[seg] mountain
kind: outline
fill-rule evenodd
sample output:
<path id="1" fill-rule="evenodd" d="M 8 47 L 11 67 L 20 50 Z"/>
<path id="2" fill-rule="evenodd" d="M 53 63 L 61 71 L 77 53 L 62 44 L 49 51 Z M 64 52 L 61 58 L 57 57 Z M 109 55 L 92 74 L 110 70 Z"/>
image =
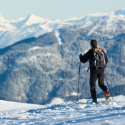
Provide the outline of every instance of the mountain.
<path id="1" fill-rule="evenodd" d="M 120 94 L 125 95 L 124 89 L 125 87 L 124 82 L 125 84 L 125 69 L 124 71 L 125 59 L 125 16 L 117 15 L 107 15 L 93 20 L 89 20 L 85 22 L 73 25 L 56 30 L 42 35 L 37 38 L 33 37 L 19 41 L 10 46 L 0 49 L 0 99 L 5 100 L 22 102 L 42 104 L 46 104 L 51 102 L 55 98 L 61 98 L 67 101 L 72 100 L 76 100 L 77 97 L 78 79 L 79 56 L 79 54 L 83 54 L 90 49 L 90 40 L 94 38 L 98 41 L 98 47 L 100 47 L 106 52 L 109 59 L 105 74 L 107 78 L 109 85 L 113 95 L 118 95 Z M 88 63 L 81 66 L 80 89 L 79 98 L 90 98 L 89 75 L 87 72 L 88 67 Z M 103 97 L 101 91 L 97 86 L 97 93 L 98 97 Z"/>
<path id="2" fill-rule="evenodd" d="M 115 13 L 113 14 L 118 15 L 125 15 L 125 9 L 123 7 L 122 9 L 115 11 Z"/>
<path id="3" fill-rule="evenodd" d="M 1 13 L 0 14 L 0 21 L 1 23 L 5 22 L 9 22 L 9 21 L 5 19 Z"/>
<path id="4" fill-rule="evenodd" d="M 22 124 L 39 125 L 64 125 L 62 124 L 70 125 L 74 125 L 72 124 L 79 125 L 124 125 L 125 123 L 125 119 L 124 121 L 125 115 L 125 96 L 116 96 L 118 97 L 114 97 L 115 102 L 106 102 L 98 104 L 92 103 L 91 101 L 93 100 L 89 99 L 83 99 L 78 102 L 75 101 L 71 102 L 63 102 L 63 100 L 59 98 L 54 99 L 51 103 L 52 104 L 45 105 L 27 104 L 23 103 L 11 102 L 1 100 L 0 103 L 0 118 L 1 116 L 0 124 L 2 125 L 6 124 L 7 125 L 18 125 Z M 101 98 L 98 100 L 99 102 L 104 101 L 104 98 Z"/>
<path id="5" fill-rule="evenodd" d="M 57 19 L 51 20 L 39 17 L 32 14 L 33 15 L 27 15 L 29 16 L 25 17 L 15 20 L 8 20 L 4 19 L 4 18 L 1 13 L 0 16 L 0 48 L 3 48 L 13 44 L 20 40 L 32 37 L 37 37 L 45 33 L 51 32 L 64 27 L 80 23 L 91 20 L 100 18 L 104 16 L 111 15 L 111 14 L 100 13 L 97 13 L 93 14 L 89 14 L 84 17 L 77 18 L 77 17 L 72 18 L 68 19 L 62 19 L 64 20 Z M 120 10 L 119 14 L 121 12 Z"/>

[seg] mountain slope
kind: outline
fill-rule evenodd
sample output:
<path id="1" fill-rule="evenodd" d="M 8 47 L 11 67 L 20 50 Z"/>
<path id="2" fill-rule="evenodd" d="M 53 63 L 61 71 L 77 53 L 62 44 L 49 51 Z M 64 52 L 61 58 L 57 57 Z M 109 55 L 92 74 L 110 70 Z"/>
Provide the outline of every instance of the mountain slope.
<path id="1" fill-rule="evenodd" d="M 74 25 L 67 27 L 48 33 L 44 34 L 37 38 L 31 38 L 20 41 L 12 45 L 2 49 L 0 49 L 0 99 L 12 101 L 26 102 L 31 103 L 43 104 L 50 103 L 54 97 L 58 97 L 63 99 L 66 101 L 72 100 L 76 100 L 77 91 L 78 83 L 78 72 L 79 60 L 78 56 L 81 52 L 83 54 L 90 49 L 90 45 L 89 41 L 94 38 L 98 41 L 98 46 L 102 48 L 107 54 L 109 59 L 109 62 L 106 69 L 106 76 L 110 85 L 111 89 L 116 91 L 112 93 L 117 96 L 118 94 L 119 87 L 124 87 L 125 75 L 124 64 L 125 52 L 125 43 L 124 45 L 125 37 L 125 16 L 117 15 L 109 15 L 101 18 L 90 21 L 87 21 L 78 25 Z M 80 89 L 80 98 L 90 98 L 89 79 L 89 74 L 87 73 L 88 63 L 81 66 Z M 102 92 L 97 86 L 97 92 L 99 98 L 105 96 L 100 93 Z M 124 88 L 119 94 L 125 95 Z M 118 90 L 116 89 L 119 85 Z"/>

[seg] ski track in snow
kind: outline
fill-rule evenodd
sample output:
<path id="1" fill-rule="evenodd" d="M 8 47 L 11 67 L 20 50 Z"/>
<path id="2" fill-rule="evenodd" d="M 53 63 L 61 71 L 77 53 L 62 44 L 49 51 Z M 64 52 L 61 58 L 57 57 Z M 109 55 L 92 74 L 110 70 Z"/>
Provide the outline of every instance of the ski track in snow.
<path id="1" fill-rule="evenodd" d="M 103 21 L 102 19 L 101 19 L 98 25 L 95 25 L 88 34 L 86 39 L 90 39 L 89 38 L 95 31 L 97 29 L 100 27 Z"/>
<path id="2" fill-rule="evenodd" d="M 57 30 L 56 29 L 55 34 L 58 40 L 60 46 L 62 44 L 62 40 L 61 40 L 59 31 Z"/>
<path id="3" fill-rule="evenodd" d="M 125 125 L 125 119 L 124 121 L 125 115 L 125 96 L 118 96 L 113 99 L 117 102 L 110 102 L 103 104 L 97 104 L 91 103 L 91 99 L 83 99 L 78 102 L 78 103 L 74 101 L 75 102 L 66 102 L 58 104 L 38 105 L 21 103 L 9 102 L 4 101 L 0 101 L 0 108 L 1 106 L 0 112 L 0 116 L 1 120 L 0 121 L 0 125 L 13 125 L 11 124 L 18 125 L 18 124 L 25 125 L 29 125 L 27 124 L 34 125 L 54 125 L 52 124 L 61 125 L 68 125 L 72 124 L 79 125 L 105 125 L 117 125 L 115 124 Z M 99 101 L 105 100 L 103 99 L 99 99 Z"/>

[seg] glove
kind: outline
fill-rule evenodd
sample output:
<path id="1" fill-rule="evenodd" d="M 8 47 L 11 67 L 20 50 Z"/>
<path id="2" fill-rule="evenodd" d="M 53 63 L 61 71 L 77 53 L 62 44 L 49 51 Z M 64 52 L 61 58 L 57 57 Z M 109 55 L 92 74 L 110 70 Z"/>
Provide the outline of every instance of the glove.
<path id="1" fill-rule="evenodd" d="M 82 55 L 81 53 L 79 56 L 79 59 Z"/>

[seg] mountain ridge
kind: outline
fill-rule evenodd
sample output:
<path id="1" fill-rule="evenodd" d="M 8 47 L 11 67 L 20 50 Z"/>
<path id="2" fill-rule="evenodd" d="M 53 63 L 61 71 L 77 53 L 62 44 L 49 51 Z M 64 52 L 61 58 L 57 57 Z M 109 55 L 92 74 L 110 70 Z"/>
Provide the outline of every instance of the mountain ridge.
<path id="1" fill-rule="evenodd" d="M 0 39 L 0 48 L 3 48 L 23 39 L 33 37 L 37 37 L 45 33 L 54 31 L 61 28 L 68 26 L 73 25 L 80 23 L 81 23 L 91 20 L 89 21 L 96 19 L 101 18 L 105 16 L 111 15 L 115 15 L 117 13 L 118 16 L 121 12 L 124 16 L 124 11 L 123 9 L 115 12 L 110 14 L 103 13 L 89 14 L 87 16 L 78 18 L 76 17 L 68 19 L 62 19 L 64 20 L 57 19 L 51 20 L 39 17 L 32 14 L 26 17 L 21 18 L 16 20 L 8 20 L 4 19 L 4 18 L 1 13 L 0 20 Z"/>

